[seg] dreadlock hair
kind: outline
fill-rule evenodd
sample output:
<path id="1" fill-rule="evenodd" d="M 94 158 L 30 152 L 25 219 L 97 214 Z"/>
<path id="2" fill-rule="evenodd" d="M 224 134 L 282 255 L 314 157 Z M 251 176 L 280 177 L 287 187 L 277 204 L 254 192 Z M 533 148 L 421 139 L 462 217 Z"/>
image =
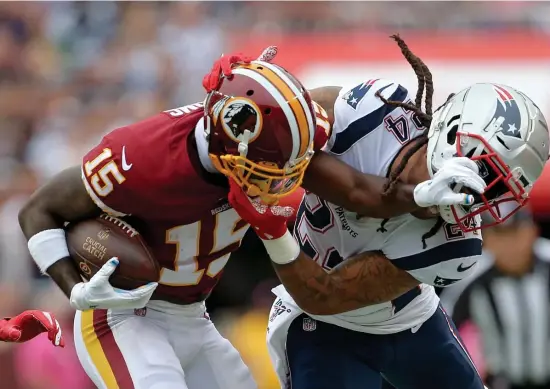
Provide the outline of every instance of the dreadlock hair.
<path id="1" fill-rule="evenodd" d="M 388 100 L 383 97 L 379 91 L 375 95 L 386 104 L 407 109 L 414 112 L 418 117 L 425 129 L 424 133 L 420 136 L 412 140 L 413 144 L 407 151 L 395 169 L 390 173 L 388 181 L 384 187 L 383 196 L 391 195 L 395 190 L 399 177 L 405 168 L 410 158 L 425 145 L 428 143 L 428 133 L 432 118 L 432 101 L 434 89 L 433 84 L 432 75 L 429 69 L 421 59 L 412 53 L 408 46 L 398 34 L 390 36 L 396 42 L 405 58 L 414 70 L 418 80 L 418 88 L 414 104 L 397 101 Z M 427 247 L 426 240 L 435 235 L 445 222 L 442 218 L 438 217 L 437 221 L 431 229 L 422 236 L 423 249 Z M 381 225 L 381 231 L 384 232 L 384 225 L 387 220 L 386 218 Z M 425 109 L 423 112 L 421 107 L 423 96 L 424 100 Z M 424 97 L 424 91 L 426 92 Z"/>

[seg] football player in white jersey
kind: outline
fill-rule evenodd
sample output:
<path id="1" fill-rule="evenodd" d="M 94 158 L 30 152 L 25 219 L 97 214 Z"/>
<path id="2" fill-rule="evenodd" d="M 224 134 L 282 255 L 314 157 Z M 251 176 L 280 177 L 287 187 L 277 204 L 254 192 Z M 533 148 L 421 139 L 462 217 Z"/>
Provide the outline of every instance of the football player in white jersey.
<path id="1" fill-rule="evenodd" d="M 475 84 L 453 96 L 432 116 L 432 83 L 430 71 L 408 48 L 398 36 L 393 36 L 419 78 L 419 89 L 414 103 L 405 87 L 389 80 L 373 79 L 348 89 L 342 88 L 334 104 L 334 127 L 325 151 L 363 172 L 391 178 L 385 194 L 392 195 L 392 184 L 400 180 L 407 183 L 421 182 L 436 174 L 443 161 L 464 156 L 476 162 L 487 188 L 472 207 L 456 206 L 440 207 L 437 220 L 423 220 L 408 214 L 387 220 L 364 218 L 326 201 L 311 193 L 305 195 L 299 210 L 294 237 L 286 229 L 285 210 L 277 206 L 266 206 L 249 199 L 233 182 L 229 200 L 240 215 L 254 227 L 262 239 L 283 284 L 274 290 L 278 298 L 272 307 L 268 332 L 269 350 L 282 386 L 297 389 L 380 389 L 383 377 L 398 389 L 483 389 L 483 384 L 451 321 L 440 306 L 433 286 L 446 287 L 471 274 L 481 253 L 480 215 L 488 211 L 499 223 L 524 205 L 532 186 L 541 173 L 549 153 L 548 127 L 540 110 L 527 96 L 510 87 L 492 84 Z M 499 214 L 499 204 L 514 204 L 509 215 Z M 426 90 L 425 113 L 420 110 L 424 86 Z M 453 190 L 462 191 L 460 183 Z"/>

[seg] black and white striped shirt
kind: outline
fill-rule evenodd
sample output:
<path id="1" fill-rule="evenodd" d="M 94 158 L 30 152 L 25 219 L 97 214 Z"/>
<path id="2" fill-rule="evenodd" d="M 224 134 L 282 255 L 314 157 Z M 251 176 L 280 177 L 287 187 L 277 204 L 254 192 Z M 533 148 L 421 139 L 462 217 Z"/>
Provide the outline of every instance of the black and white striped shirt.
<path id="1" fill-rule="evenodd" d="M 480 268 L 477 273 L 464 282 L 446 290 L 441 295 L 442 303 L 459 328 L 467 321 L 472 321 L 480 332 L 486 366 L 491 376 L 505 379 L 512 388 L 550 388 L 550 240 L 539 239 L 534 246 L 534 258 L 532 270 L 518 278 L 501 273 L 487 256 L 484 261 L 479 262 Z"/>

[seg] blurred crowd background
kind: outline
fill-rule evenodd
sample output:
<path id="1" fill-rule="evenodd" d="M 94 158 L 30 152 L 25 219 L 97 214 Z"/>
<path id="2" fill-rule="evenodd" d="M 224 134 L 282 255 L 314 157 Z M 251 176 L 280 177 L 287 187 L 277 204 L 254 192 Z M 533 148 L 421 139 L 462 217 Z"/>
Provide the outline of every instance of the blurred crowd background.
<path id="1" fill-rule="evenodd" d="M 108 131 L 160 111 L 202 100 L 201 78 L 223 52 L 245 51 L 256 37 L 265 37 L 275 44 L 299 37 L 306 42 L 321 44 L 335 34 L 348 37 L 352 45 L 364 34 L 379 34 L 380 38 L 399 31 L 405 39 L 409 34 L 418 42 L 441 35 L 475 40 L 477 35 L 491 32 L 498 43 L 500 34 L 536 36 L 541 52 L 550 52 L 550 3 L 517 1 L 505 2 L 225 2 L 68 2 L 0 2 L 0 294 L 0 313 L 7 316 L 31 307 L 52 310 L 63 319 L 66 338 L 71 339 L 72 314 L 66 300 L 47 279 L 39 275 L 27 252 L 26 244 L 17 222 L 17 213 L 21 205 L 37 186 L 65 167 L 80 163 L 80 157 Z M 272 389 L 277 387 L 267 356 L 264 338 L 269 308 L 273 300 L 269 289 L 277 284 L 260 244 L 251 234 L 230 264 L 224 278 L 208 304 L 214 320 L 239 349 L 254 372 L 262 389 Z M 55 350 L 41 340 L 18 346 L 0 344 L 0 389 L 87 389 L 92 387 L 81 370 L 71 345 L 65 350 Z M 536 213 L 545 234 L 544 214 Z M 338 50 L 323 53 L 326 57 L 339 56 Z M 548 117 L 550 109 L 548 105 L 541 107 Z M 549 200 L 542 195 L 540 204 Z M 416 82 L 408 86 L 414 91 Z"/>

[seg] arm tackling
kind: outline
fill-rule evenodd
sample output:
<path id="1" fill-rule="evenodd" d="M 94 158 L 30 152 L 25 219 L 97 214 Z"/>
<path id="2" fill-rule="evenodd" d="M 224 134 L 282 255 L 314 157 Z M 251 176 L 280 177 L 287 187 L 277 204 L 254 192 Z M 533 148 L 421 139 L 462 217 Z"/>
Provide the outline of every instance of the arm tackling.
<path id="1" fill-rule="evenodd" d="M 359 254 L 343 262 L 328 272 L 301 251 L 297 259 L 289 263 L 281 265 L 273 263 L 276 272 L 282 283 L 301 309 L 308 313 L 315 315 L 333 315 L 389 301 L 398 297 L 421 283 L 405 271 L 397 268 L 381 252 L 372 251 Z"/>
<path id="2" fill-rule="evenodd" d="M 383 177 L 362 173 L 323 151 L 316 151 L 306 171 L 302 185 L 305 189 L 318 195 L 322 198 L 346 209 L 368 217 L 381 218 L 389 218 L 420 210 L 414 199 L 414 185 L 398 183 L 395 192 L 390 196 L 382 196 L 383 189 L 388 180 Z M 314 89 L 310 91 L 311 97 L 323 110 L 321 118 L 317 115 L 318 126 L 317 133 L 322 132 L 323 127 L 319 126 L 319 120 L 323 124 L 327 122 L 329 129 L 325 130 L 329 139 L 334 122 L 334 105 L 342 88 L 332 86 Z M 316 135 L 316 150 L 320 149 L 324 144 L 320 146 Z M 322 120 L 324 115 L 327 120 Z"/>

